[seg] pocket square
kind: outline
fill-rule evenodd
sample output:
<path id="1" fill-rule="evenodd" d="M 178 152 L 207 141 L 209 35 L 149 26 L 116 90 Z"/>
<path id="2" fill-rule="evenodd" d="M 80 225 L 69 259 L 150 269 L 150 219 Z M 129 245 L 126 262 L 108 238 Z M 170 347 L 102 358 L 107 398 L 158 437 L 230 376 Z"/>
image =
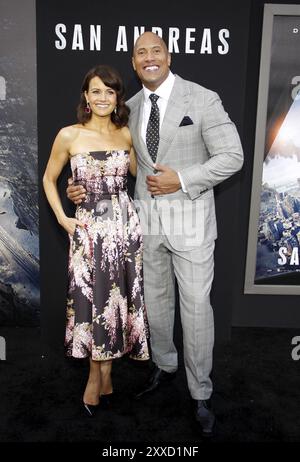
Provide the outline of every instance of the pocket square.
<path id="1" fill-rule="evenodd" d="M 179 126 L 180 127 L 184 126 L 193 125 L 193 122 L 189 116 L 184 116 L 184 117 L 181 122 Z"/>

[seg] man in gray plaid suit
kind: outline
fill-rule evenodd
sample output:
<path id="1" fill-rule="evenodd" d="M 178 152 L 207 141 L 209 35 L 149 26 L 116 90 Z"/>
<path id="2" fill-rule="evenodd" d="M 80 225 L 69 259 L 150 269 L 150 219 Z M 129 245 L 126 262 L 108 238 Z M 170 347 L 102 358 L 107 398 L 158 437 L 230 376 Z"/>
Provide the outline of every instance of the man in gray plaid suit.
<path id="1" fill-rule="evenodd" d="M 150 326 L 152 357 L 155 367 L 147 383 L 137 396 L 141 397 L 174 378 L 177 367 L 177 352 L 173 340 L 175 301 L 174 280 L 178 281 L 181 320 L 183 331 L 184 359 L 189 391 L 195 403 L 195 415 L 204 436 L 211 436 L 215 419 L 210 403 L 212 384 L 210 377 L 214 336 L 213 312 L 210 303 L 210 292 L 213 279 L 214 257 L 214 243 L 217 235 L 213 187 L 239 170 L 243 163 L 243 153 L 237 130 L 225 111 L 217 94 L 197 84 L 183 79 L 170 71 L 171 57 L 163 40 L 151 32 L 146 32 L 139 37 L 134 47 L 133 66 L 143 85 L 143 89 L 127 102 L 131 110 L 129 124 L 138 163 L 135 197 L 144 235 L 144 268 L 145 302 Z M 69 197 L 74 201 L 73 188 L 68 187 Z"/>

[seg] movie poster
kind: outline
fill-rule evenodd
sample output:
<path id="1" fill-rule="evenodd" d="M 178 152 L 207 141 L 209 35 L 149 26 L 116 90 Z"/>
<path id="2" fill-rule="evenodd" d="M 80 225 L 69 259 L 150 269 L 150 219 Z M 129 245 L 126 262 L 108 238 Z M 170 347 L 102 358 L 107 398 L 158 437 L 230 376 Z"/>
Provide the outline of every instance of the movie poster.
<path id="1" fill-rule="evenodd" d="M 38 325 L 40 296 L 39 285 L 39 238 L 37 143 L 36 76 L 35 0 L 24 2 L 1 0 L 0 35 L 0 109 L 1 113 L 0 124 L 0 325 Z"/>
<path id="2" fill-rule="evenodd" d="M 257 104 L 263 104 L 262 99 L 267 95 L 266 118 L 264 143 L 260 146 L 256 142 L 255 162 L 258 162 L 259 155 L 263 154 L 260 191 L 258 216 L 256 242 L 256 258 L 253 266 L 254 272 L 254 285 L 275 286 L 286 289 L 275 293 L 287 293 L 287 286 L 294 286 L 291 292 L 295 293 L 295 286 L 300 284 L 300 132 L 300 66 L 299 62 L 300 50 L 300 7 L 296 5 L 291 6 L 299 10 L 299 15 L 289 14 L 289 5 L 267 5 L 273 9 L 271 39 L 269 54 L 269 69 L 265 69 L 265 62 L 261 69 L 264 73 L 263 78 L 268 75 L 268 83 L 265 87 L 268 91 L 263 95 L 260 87 L 260 100 Z M 259 114 L 263 109 L 258 106 L 258 114 L 256 136 L 261 138 L 261 132 L 263 128 L 260 123 Z M 286 14 L 276 14 L 276 7 L 287 9 Z M 260 86 L 264 87 L 264 81 L 260 78 Z M 263 48 L 261 60 L 264 59 L 263 52 L 269 51 Z M 272 287 L 264 293 L 272 293 Z M 264 21 L 264 27 L 271 26 Z M 248 246 L 248 256 L 252 250 Z M 252 200 L 256 199 L 253 191 Z"/>

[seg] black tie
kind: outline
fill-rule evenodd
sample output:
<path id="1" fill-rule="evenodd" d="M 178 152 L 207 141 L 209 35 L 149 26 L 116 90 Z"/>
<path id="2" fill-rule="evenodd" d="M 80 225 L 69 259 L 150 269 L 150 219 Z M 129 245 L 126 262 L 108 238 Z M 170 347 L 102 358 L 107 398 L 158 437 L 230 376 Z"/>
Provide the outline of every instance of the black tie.
<path id="1" fill-rule="evenodd" d="M 149 97 L 151 101 L 152 105 L 149 119 L 146 132 L 146 143 L 150 156 L 154 163 L 156 160 L 159 142 L 159 134 L 160 118 L 159 109 L 157 103 L 159 96 L 153 93 Z"/>

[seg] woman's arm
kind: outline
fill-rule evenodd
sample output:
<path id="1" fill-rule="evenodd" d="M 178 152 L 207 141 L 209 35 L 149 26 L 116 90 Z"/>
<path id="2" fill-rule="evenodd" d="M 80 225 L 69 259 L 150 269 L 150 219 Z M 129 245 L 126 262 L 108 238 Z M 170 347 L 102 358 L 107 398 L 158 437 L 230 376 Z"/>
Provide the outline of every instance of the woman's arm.
<path id="1" fill-rule="evenodd" d="M 56 216 L 58 222 L 69 234 L 73 235 L 76 224 L 82 225 L 79 221 L 74 218 L 70 218 L 65 215 L 57 187 L 57 180 L 63 168 L 69 160 L 69 149 L 72 133 L 71 135 L 69 127 L 65 127 L 59 132 L 54 141 L 48 163 L 43 178 L 43 184 L 46 196 L 51 207 Z"/>
<path id="2" fill-rule="evenodd" d="M 130 148 L 129 159 L 130 159 L 129 170 L 131 174 L 135 177 L 136 177 L 137 171 L 137 165 L 136 154 L 134 149 L 131 135 L 130 131 L 128 127 L 125 127 L 122 129 L 127 142 Z"/>
<path id="3" fill-rule="evenodd" d="M 131 147 L 130 154 L 130 161 L 129 170 L 131 174 L 135 177 L 136 177 L 137 171 L 137 165 L 136 154 L 133 147 Z"/>

